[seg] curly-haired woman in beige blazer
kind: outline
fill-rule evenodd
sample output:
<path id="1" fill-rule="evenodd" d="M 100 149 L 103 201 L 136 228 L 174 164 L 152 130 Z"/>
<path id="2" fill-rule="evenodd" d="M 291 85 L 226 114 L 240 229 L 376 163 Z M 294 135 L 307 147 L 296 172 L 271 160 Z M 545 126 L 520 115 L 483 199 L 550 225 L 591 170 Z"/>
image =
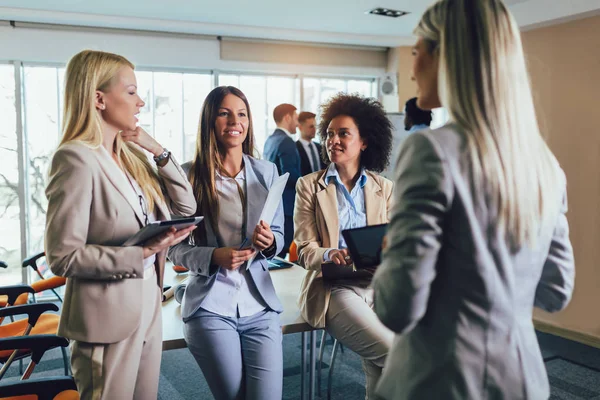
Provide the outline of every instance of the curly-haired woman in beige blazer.
<path id="1" fill-rule="evenodd" d="M 322 281 L 321 264 L 328 261 L 350 267 L 352 261 L 340 232 L 345 229 L 387 223 L 393 182 L 374 173 L 383 171 L 389 162 L 392 140 L 391 125 L 379 103 L 371 99 L 353 95 L 340 94 L 323 106 L 319 131 L 323 148 L 323 158 L 328 158 L 331 162 L 325 170 L 310 174 L 298 180 L 294 217 L 296 229 L 294 239 L 298 247 L 299 263 L 309 271 L 304 280 L 299 301 L 303 317 L 314 327 L 325 328 L 342 343 L 361 356 L 366 377 L 367 399 L 372 397 L 394 335 L 377 318 L 372 309 L 372 292 L 369 279 L 339 281 L 334 284 Z"/>
<path id="2" fill-rule="evenodd" d="M 137 115 L 144 103 L 137 93 L 137 86 L 132 63 L 118 55 L 96 51 L 82 51 L 71 59 L 66 70 L 63 138 L 53 158 L 46 192 L 48 205 L 45 239 L 46 254 L 53 272 L 68 279 L 58 333 L 72 340 L 72 371 L 82 399 L 157 399 L 162 344 L 160 299 L 167 248 L 186 238 L 193 228 L 159 235 L 140 246 L 122 247 L 124 242 L 150 221 L 170 219 L 170 214 L 191 215 L 195 213 L 196 205 L 191 186 L 183 172 L 170 153 L 140 128 L 136 127 Z M 154 156 L 156 167 L 149 164 L 146 151 Z"/>

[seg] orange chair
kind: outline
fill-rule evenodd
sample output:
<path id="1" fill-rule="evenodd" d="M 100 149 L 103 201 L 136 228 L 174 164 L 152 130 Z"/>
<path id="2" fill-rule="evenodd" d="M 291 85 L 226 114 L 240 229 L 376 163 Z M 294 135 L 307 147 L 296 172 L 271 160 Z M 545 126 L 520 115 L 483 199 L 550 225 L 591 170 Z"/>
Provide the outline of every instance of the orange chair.
<path id="1" fill-rule="evenodd" d="M 40 280 L 33 282 L 31 285 L 34 289 L 36 293 L 40 293 L 46 290 L 51 290 L 60 302 L 62 303 L 62 297 L 57 293 L 56 288 L 66 285 L 66 278 L 52 275 L 50 274 L 44 274 L 44 272 L 48 271 L 48 266 L 44 263 L 38 266 L 38 260 L 46 256 L 44 251 L 24 260 L 22 263 L 23 268 L 31 267 L 36 273 L 40 279 Z M 36 302 L 35 293 L 32 297 L 34 302 Z M 18 304 L 25 304 L 23 303 L 17 303 Z"/>
<path id="2" fill-rule="evenodd" d="M 52 303 L 43 303 L 20 305 L 11 305 L 24 294 L 33 293 L 33 288 L 25 285 L 17 285 L 12 286 L 0 287 L 0 295 L 6 295 L 8 299 L 7 307 L 0 308 L 0 324 L 5 317 L 27 314 L 28 318 L 0 325 L 0 338 L 11 338 L 23 336 L 27 336 L 31 334 L 52 334 L 56 335 L 60 316 L 56 314 L 43 314 L 47 311 L 58 311 L 58 306 Z M 0 351 L 0 364 L 5 364 L 0 371 L 0 380 L 5 373 L 7 366 L 15 359 L 21 359 L 28 356 L 32 352 L 16 351 L 12 352 L 8 351 Z M 69 363 L 65 349 L 61 347 L 65 369 L 65 375 L 69 375 Z"/>
<path id="3" fill-rule="evenodd" d="M 298 261 L 298 257 L 297 246 L 294 240 L 292 242 L 289 249 L 289 261 L 293 263 L 295 263 Z"/>
<path id="4" fill-rule="evenodd" d="M 185 273 L 189 271 L 189 269 L 183 266 L 177 265 L 173 265 L 173 267 L 172 267 L 175 272 L 179 274 L 181 273 Z"/>
<path id="5" fill-rule="evenodd" d="M 40 361 L 47 350 L 58 347 L 64 348 L 70 344 L 67 339 L 53 335 L 34 335 L 14 338 L 0 339 L 0 351 L 19 351 L 22 349 L 28 349 L 31 353 L 31 361 L 22 376 L 19 382 L 4 384 L 0 382 L 0 400 L 80 400 L 75 383 L 72 377 L 53 377 L 37 379 L 29 379 L 35 367 Z"/>
<path id="6" fill-rule="evenodd" d="M 0 385 L 0 393 L 2 393 L 0 400 L 79 400 L 80 398 L 73 377 L 47 377 L 21 381 L 5 385 Z"/>

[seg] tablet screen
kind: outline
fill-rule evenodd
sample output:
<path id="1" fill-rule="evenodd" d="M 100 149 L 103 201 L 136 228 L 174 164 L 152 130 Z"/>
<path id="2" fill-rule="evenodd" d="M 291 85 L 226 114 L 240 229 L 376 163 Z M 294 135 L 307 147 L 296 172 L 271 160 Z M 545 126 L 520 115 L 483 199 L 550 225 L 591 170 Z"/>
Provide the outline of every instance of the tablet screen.
<path id="1" fill-rule="evenodd" d="M 381 249 L 384 236 L 387 228 L 387 224 L 380 224 L 359 228 L 343 230 L 342 233 L 347 245 L 351 256 L 357 268 L 367 268 L 379 265 L 381 258 Z"/>
<path id="2" fill-rule="evenodd" d="M 123 246 L 130 246 L 141 245 L 148 240 L 157 235 L 166 231 L 171 227 L 175 227 L 177 230 L 184 229 L 191 226 L 196 225 L 202 221 L 204 217 L 195 217 L 176 219 L 165 221 L 158 221 L 150 223 L 141 229 L 124 243 Z"/>

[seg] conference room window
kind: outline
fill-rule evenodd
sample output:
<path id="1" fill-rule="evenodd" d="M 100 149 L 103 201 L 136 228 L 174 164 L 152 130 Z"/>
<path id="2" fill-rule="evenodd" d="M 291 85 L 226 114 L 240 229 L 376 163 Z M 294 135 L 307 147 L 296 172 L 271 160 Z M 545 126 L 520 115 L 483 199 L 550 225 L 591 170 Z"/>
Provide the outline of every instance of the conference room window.
<path id="1" fill-rule="evenodd" d="M 376 97 L 376 79 L 337 79 L 321 78 L 305 77 L 303 80 L 303 111 L 309 111 L 319 115 L 319 106 L 327 101 L 333 96 L 340 92 L 352 94 L 356 93 L 366 97 Z"/>
<path id="2" fill-rule="evenodd" d="M 300 109 L 300 80 L 294 77 L 280 76 L 224 74 L 218 75 L 218 86 L 233 86 L 238 88 L 245 94 L 251 107 L 255 140 L 255 148 L 259 156 L 262 155 L 266 138 L 275 130 L 276 126 L 272 117 L 273 109 L 278 105 L 282 103 L 291 103 Z"/>
<path id="3" fill-rule="evenodd" d="M 0 231 L 0 261 L 4 261 L 8 265 L 8 270 L 0 270 L 3 284 L 7 285 L 22 283 L 21 264 L 21 247 L 20 206 L 18 156 L 17 123 L 15 101 L 15 85 L 14 66 L 9 64 L 0 64 L 0 121 L 2 121 L 2 128 L 0 132 L 0 181 Z"/>
<path id="4" fill-rule="evenodd" d="M 36 66 L 23 66 L 23 135 L 26 151 L 24 155 L 25 163 L 25 180 L 27 235 L 27 255 L 34 255 L 44 250 L 44 233 L 47 205 L 45 190 L 51 158 L 59 143 L 61 136 L 62 100 L 63 93 L 62 86 L 64 75 L 64 68 L 58 67 Z"/>
<path id="5" fill-rule="evenodd" d="M 144 107 L 140 110 L 139 125 L 156 138 L 158 142 L 170 150 L 176 159 L 182 163 L 191 160 L 195 153 L 195 146 L 199 117 L 203 101 L 213 87 L 213 76 L 208 73 L 189 73 L 157 72 L 140 70 L 136 72 L 138 84 L 138 93 L 145 103 Z"/>

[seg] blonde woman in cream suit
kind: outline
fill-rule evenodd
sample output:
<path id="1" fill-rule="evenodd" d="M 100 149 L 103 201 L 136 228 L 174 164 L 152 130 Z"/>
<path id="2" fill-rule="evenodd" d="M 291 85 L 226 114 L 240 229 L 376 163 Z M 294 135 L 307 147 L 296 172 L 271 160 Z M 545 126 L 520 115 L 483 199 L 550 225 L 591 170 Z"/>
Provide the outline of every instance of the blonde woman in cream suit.
<path id="1" fill-rule="evenodd" d="M 157 398 L 162 346 L 160 299 L 167 248 L 187 237 L 194 228 L 178 231 L 173 230 L 149 240 L 142 246 L 120 246 L 149 221 L 170 219 L 170 214 L 189 215 L 195 213 L 196 205 L 192 190 L 185 175 L 170 153 L 144 131 L 136 126 L 136 116 L 144 103 L 138 95 L 133 65 L 123 57 L 114 54 L 95 51 L 84 51 L 71 58 L 66 70 L 63 138 L 52 160 L 47 189 L 48 207 L 45 238 L 46 255 L 53 273 L 68 278 L 58 334 L 71 339 L 71 366 L 81 399 L 131 399 L 148 400 Z M 149 164 L 147 152 L 154 156 L 156 166 Z"/>
<path id="2" fill-rule="evenodd" d="M 294 239 L 298 246 L 299 262 L 308 272 L 303 282 L 299 302 L 303 318 L 315 328 L 326 328 L 336 339 L 361 356 L 366 377 L 366 399 L 374 399 L 374 391 L 392 341 L 393 333 L 380 322 L 373 311 L 373 292 L 370 286 L 370 279 L 349 280 L 332 283 L 324 282 L 321 273 L 321 264 L 328 261 L 351 267 L 352 261 L 340 231 L 346 229 L 387 223 L 393 184 L 390 180 L 375 174 L 384 170 L 388 163 L 392 144 L 391 125 L 379 103 L 372 99 L 351 95 L 340 94 L 322 106 L 322 115 L 319 130 L 324 151 L 323 158 L 328 158 L 331 162 L 325 170 L 313 173 L 299 179 L 297 186 L 294 217 L 296 230 Z"/>
<path id="3" fill-rule="evenodd" d="M 373 279 L 376 313 L 384 324 L 397 333 L 377 391 L 380 396 L 387 400 L 422 399 L 549 399 L 548 379 L 532 319 L 533 306 L 552 312 L 563 309 L 569 302 L 573 290 L 575 269 L 566 213 L 566 178 L 556 159 L 541 136 L 536 119 L 518 27 L 505 5 L 500 0 L 442 0 L 426 11 L 415 32 L 418 39 L 413 49 L 413 75 L 418 87 L 418 106 L 426 111 L 444 105 L 450 114 L 450 123 L 438 129 L 420 131 L 407 138 L 400 151 L 396 173 L 394 203 L 382 262 Z"/>

